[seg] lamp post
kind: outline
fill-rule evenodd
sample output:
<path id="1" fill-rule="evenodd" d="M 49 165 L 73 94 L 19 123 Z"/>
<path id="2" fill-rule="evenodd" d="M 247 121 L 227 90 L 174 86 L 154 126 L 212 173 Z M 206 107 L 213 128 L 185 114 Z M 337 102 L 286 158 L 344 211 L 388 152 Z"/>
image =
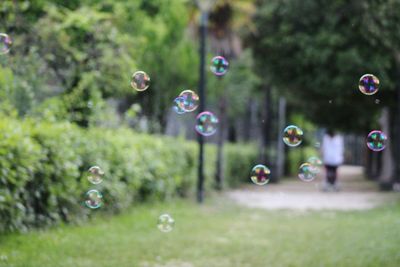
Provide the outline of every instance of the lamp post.
<path id="1" fill-rule="evenodd" d="M 201 12 L 199 30 L 200 38 L 200 47 L 199 51 L 200 55 L 199 81 L 198 89 L 200 101 L 199 106 L 199 114 L 205 110 L 206 97 L 205 90 L 206 79 L 205 72 L 206 44 L 206 40 L 208 19 L 208 15 L 211 8 L 213 4 L 214 0 L 196 0 L 196 3 Z M 198 134 L 199 153 L 198 164 L 198 169 L 197 192 L 197 199 L 198 203 L 202 203 L 204 199 L 204 137 L 200 134 Z"/>

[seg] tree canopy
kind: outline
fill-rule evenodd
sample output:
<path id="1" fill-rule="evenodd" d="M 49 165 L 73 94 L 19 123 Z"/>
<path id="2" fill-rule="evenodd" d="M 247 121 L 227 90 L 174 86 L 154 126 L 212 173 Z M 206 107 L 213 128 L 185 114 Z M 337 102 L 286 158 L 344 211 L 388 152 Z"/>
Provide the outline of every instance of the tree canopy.
<path id="1" fill-rule="evenodd" d="M 339 128 L 348 131 L 364 131 L 377 124 L 376 119 L 382 106 L 394 106 L 394 95 L 397 76 L 395 55 L 398 50 L 400 36 L 399 25 L 398 1 L 378 1 L 374 0 L 364 1 L 329 1 L 297 0 L 291 1 L 271 0 L 259 2 L 259 7 L 255 19 L 257 31 L 252 40 L 259 73 L 266 77 L 266 81 L 287 96 L 295 111 L 304 114 L 317 124 Z M 365 73 L 372 73 L 380 79 L 380 92 L 373 96 L 365 96 L 358 91 L 358 80 Z"/>
<path id="2" fill-rule="evenodd" d="M 4 22 L 1 31 L 8 33 L 14 40 L 14 46 L 9 57 L 0 59 L 3 63 L 0 72 L 0 77 L 10 77 L 12 86 L 1 90 L 12 90 L 15 96 L 9 99 L 22 115 L 29 113 L 45 99 L 53 95 L 57 98 L 45 101 L 45 105 L 51 105 L 53 112 L 55 103 L 66 111 L 59 116 L 64 118 L 65 113 L 72 120 L 83 126 L 87 126 L 93 118 L 103 111 L 106 104 L 105 99 L 110 98 L 119 99 L 119 108 L 123 111 L 138 100 L 143 104 L 143 111 L 147 116 L 157 118 L 162 124 L 166 107 L 170 106 L 174 96 L 183 88 L 190 88 L 195 84 L 197 73 L 197 54 L 192 42 L 185 34 L 189 19 L 186 3 L 178 0 L 164 1 L 110 1 L 52 1 L 43 0 L 39 1 L 6 1 L 1 3 L 0 19 Z M 137 94 L 129 85 L 131 76 L 137 70 L 145 70 L 152 79 L 152 89 L 145 96 Z"/>

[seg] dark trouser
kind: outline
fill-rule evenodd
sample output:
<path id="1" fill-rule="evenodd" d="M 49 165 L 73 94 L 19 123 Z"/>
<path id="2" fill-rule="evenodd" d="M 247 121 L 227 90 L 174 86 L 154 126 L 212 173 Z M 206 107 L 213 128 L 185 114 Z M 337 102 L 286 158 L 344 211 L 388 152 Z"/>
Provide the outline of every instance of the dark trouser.
<path id="1" fill-rule="evenodd" d="M 326 165 L 325 165 L 327 177 L 327 181 L 329 184 L 334 185 L 336 183 L 337 175 L 337 170 L 338 166 Z"/>

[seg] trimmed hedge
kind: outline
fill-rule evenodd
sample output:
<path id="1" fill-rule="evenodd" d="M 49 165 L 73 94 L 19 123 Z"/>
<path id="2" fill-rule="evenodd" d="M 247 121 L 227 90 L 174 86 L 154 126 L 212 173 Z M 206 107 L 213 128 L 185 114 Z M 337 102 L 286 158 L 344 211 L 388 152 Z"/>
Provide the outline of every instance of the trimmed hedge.
<path id="1" fill-rule="evenodd" d="M 241 184 L 250 182 L 250 179 L 249 179 L 252 167 L 259 164 L 259 151 L 256 145 L 243 145 L 229 144 L 224 147 L 225 160 L 224 161 L 226 167 L 224 171 L 225 184 L 230 187 L 237 187 Z"/>
<path id="2" fill-rule="evenodd" d="M 175 195 L 184 196 L 191 194 L 195 187 L 197 168 L 197 144 L 186 140 L 160 136 L 154 136 L 135 133 L 128 129 L 109 130 L 100 128 L 82 129 L 69 123 L 50 123 L 25 120 L 21 121 L 4 117 L 0 117 L 0 231 L 26 230 L 30 228 L 50 225 L 60 222 L 71 222 L 87 218 L 93 212 L 83 206 L 84 193 L 93 188 L 98 189 L 103 193 L 105 205 L 99 211 L 116 213 L 136 202 L 152 199 L 167 199 Z M 243 146 L 228 145 L 225 150 L 225 175 L 227 184 L 232 185 L 248 176 L 249 163 L 255 155 L 254 150 Z M 210 145 L 206 147 L 206 178 L 208 189 L 213 182 L 215 166 L 215 147 Z M 93 165 L 101 166 L 105 173 L 104 181 L 95 187 L 86 180 L 87 170 Z"/>

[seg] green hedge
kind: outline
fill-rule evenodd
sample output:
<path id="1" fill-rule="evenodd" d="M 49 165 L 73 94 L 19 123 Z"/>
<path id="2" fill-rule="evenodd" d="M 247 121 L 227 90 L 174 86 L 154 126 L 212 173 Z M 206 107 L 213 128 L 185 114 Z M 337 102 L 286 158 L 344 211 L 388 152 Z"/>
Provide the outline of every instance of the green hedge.
<path id="1" fill-rule="evenodd" d="M 135 133 L 128 129 L 111 130 L 99 128 L 85 130 L 68 123 L 50 123 L 25 120 L 23 122 L 5 117 L 0 117 L 0 231 L 26 230 L 30 227 L 51 225 L 62 221 L 69 222 L 84 219 L 94 212 L 84 207 L 83 202 L 85 192 L 95 187 L 103 193 L 105 205 L 99 211 L 114 213 L 119 212 L 133 203 L 150 199 L 167 199 L 175 195 L 186 196 L 192 193 L 195 187 L 197 168 L 197 144 L 181 139 Z M 233 185 L 248 176 L 249 166 L 253 156 L 252 150 L 244 146 L 227 145 L 225 151 L 225 176 L 228 185 Z M 206 187 L 210 188 L 214 178 L 216 149 L 213 145 L 207 145 L 206 150 Z M 89 184 L 86 178 L 88 168 L 94 165 L 100 165 L 106 173 L 103 183 L 97 186 Z"/>
<path id="2" fill-rule="evenodd" d="M 229 144 L 224 147 L 225 161 L 226 166 L 224 172 L 225 184 L 230 187 L 236 187 L 243 183 L 248 183 L 252 167 L 258 164 L 259 152 L 256 146 L 250 145 L 237 145 Z"/>

